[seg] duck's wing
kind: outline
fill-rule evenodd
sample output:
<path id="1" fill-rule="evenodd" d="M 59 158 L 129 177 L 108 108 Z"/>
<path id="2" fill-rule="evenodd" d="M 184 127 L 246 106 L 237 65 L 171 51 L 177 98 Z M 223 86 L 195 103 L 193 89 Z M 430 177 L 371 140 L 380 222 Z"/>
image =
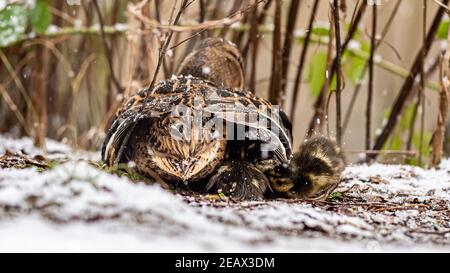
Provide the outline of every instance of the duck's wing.
<path id="1" fill-rule="evenodd" d="M 275 157 L 281 164 L 288 163 L 292 156 L 292 140 L 289 121 L 284 113 L 276 106 L 263 99 L 259 98 L 248 92 L 221 89 L 208 95 L 206 99 L 206 107 L 205 111 L 214 115 L 214 116 L 222 119 L 229 123 L 247 126 L 250 130 L 246 132 L 246 137 L 252 139 L 258 140 L 267 145 L 266 148 L 273 153 Z"/>
<path id="2" fill-rule="evenodd" d="M 139 122 L 145 119 L 160 118 L 169 113 L 170 113 L 173 106 L 179 100 L 179 96 L 175 95 L 166 95 L 162 98 L 160 93 L 151 92 L 147 89 L 143 89 L 134 96 L 130 97 L 127 101 L 117 112 L 104 141 L 102 147 L 102 160 L 111 166 L 121 161 L 124 147 L 127 143 L 134 128 Z M 154 87 L 158 88 L 159 86 Z"/>

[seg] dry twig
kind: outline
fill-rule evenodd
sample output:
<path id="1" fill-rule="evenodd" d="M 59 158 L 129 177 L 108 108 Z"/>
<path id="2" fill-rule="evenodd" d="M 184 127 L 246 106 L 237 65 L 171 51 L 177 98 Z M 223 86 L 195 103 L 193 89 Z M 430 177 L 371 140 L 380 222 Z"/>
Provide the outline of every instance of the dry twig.
<path id="1" fill-rule="evenodd" d="M 410 70 L 410 75 L 404 83 L 393 105 L 388 119 L 386 124 L 383 128 L 381 132 L 376 139 L 372 149 L 377 150 L 382 149 L 385 143 L 397 124 L 398 118 L 402 111 L 407 98 L 412 89 L 412 87 L 417 76 L 420 71 L 421 63 L 422 65 L 423 52 L 425 52 L 425 56 L 427 55 L 432 44 L 435 38 L 435 34 L 441 21 L 444 14 L 445 8 L 440 7 L 435 16 L 431 26 L 428 31 L 425 44 L 416 57 L 415 61 Z M 377 156 L 375 155 L 370 157 L 373 159 Z M 444 0 L 447 5 L 449 0 Z"/>

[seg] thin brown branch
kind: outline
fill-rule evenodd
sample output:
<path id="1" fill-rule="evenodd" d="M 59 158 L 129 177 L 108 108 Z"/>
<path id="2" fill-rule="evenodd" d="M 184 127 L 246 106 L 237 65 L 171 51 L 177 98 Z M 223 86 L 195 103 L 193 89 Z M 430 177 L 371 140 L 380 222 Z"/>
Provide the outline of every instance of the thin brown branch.
<path id="1" fill-rule="evenodd" d="M 155 1 L 155 10 L 156 8 L 155 15 L 155 19 L 159 22 L 157 23 L 161 23 L 161 5 L 160 1 Z M 169 69 L 168 64 L 165 55 L 162 59 L 162 65 L 164 76 L 164 78 L 167 78 L 169 74 Z M 178 4 L 178 0 L 175 0 L 172 7 L 168 20 L 169 24 L 173 24 L 173 17 L 175 13 L 177 4 Z M 167 38 L 170 33 L 171 32 L 164 32 L 166 33 L 162 33 L 162 35 L 165 35 L 165 39 L 167 39 Z M 157 42 L 161 43 L 160 45 L 165 42 L 163 41 L 165 40 L 161 41 L 161 39 L 157 39 Z"/>
<path id="2" fill-rule="evenodd" d="M 430 155 L 428 163 L 429 167 L 433 167 L 437 166 L 441 162 L 444 152 L 444 147 L 446 126 L 445 126 L 449 108 L 450 92 L 450 81 L 449 79 L 450 75 L 449 71 L 450 61 L 450 48 L 447 48 L 444 55 L 440 58 L 441 64 L 440 62 L 439 80 L 440 78 L 441 87 L 439 99 L 439 110 L 436 123 L 436 127 L 433 133 L 430 143 Z M 450 41 L 450 31 L 449 29 L 448 37 L 448 41 Z"/>
<path id="3" fill-rule="evenodd" d="M 368 150 L 371 146 L 371 129 L 372 107 L 373 92 L 374 82 L 374 57 L 376 45 L 377 25 L 377 5 L 372 5 L 372 26 L 371 41 L 371 45 L 369 63 L 369 80 L 367 100 L 366 109 L 366 127 L 365 144 L 365 148 Z"/>
<path id="4" fill-rule="evenodd" d="M 414 134 L 415 130 L 415 126 L 417 115 L 418 109 L 420 105 L 420 96 L 417 95 L 420 83 L 415 83 L 413 93 L 409 96 L 412 97 L 417 97 L 416 103 L 415 103 L 412 115 L 409 126 L 408 134 L 406 144 L 406 149 L 411 151 L 412 147 L 412 141 Z M 434 57 L 434 62 L 432 64 L 427 70 L 425 73 L 425 79 L 428 79 L 436 70 L 440 65 L 440 56 L 435 58 Z"/>
<path id="5" fill-rule="evenodd" d="M 54 15 L 68 22 L 73 25 L 76 25 L 77 23 L 77 19 L 62 11 L 52 6 L 49 6 L 49 11 Z"/>
<path id="6" fill-rule="evenodd" d="M 173 46 L 169 49 L 172 49 L 186 42 L 188 42 L 188 43 L 185 47 L 184 51 L 181 58 L 180 57 L 180 62 L 191 52 L 192 52 L 194 47 L 197 40 L 196 37 L 206 38 L 207 34 L 206 29 L 202 31 L 191 31 L 190 36 L 187 38 L 183 40 L 174 46 Z M 198 21 L 196 21 L 200 24 L 204 22 L 205 21 L 206 13 L 206 5 L 205 0 L 198 0 L 198 6 L 199 10 L 198 17 Z"/>
<path id="7" fill-rule="evenodd" d="M 397 1 L 381 33 L 380 39 L 379 39 L 376 44 L 375 51 L 382 43 L 382 42 L 385 38 L 399 9 L 401 2 L 402 4 L 401 0 L 397 0 Z M 361 80 L 356 84 L 355 89 L 352 94 L 352 97 L 348 108 L 346 113 L 343 128 L 345 132 L 347 128 L 350 120 L 351 115 L 353 111 L 355 103 L 360 92 L 359 92 L 362 86 L 362 82 Z M 366 62 L 364 67 L 359 78 L 359 79 L 363 79 L 365 74 L 366 74 L 368 67 L 368 62 Z"/>
<path id="8" fill-rule="evenodd" d="M 152 89 L 156 80 L 159 71 L 168 47 L 170 43 L 171 39 L 173 35 L 173 31 L 171 31 L 167 37 L 161 45 L 160 49 L 159 50 L 159 56 L 156 68 L 153 75 L 149 88 Z M 189 4 L 193 2 L 188 2 L 187 0 L 183 0 L 183 1 L 176 16 L 174 22 L 173 20 L 173 25 L 179 24 L 178 23 L 179 19 L 180 19 L 183 12 L 189 5 Z"/>
<path id="9" fill-rule="evenodd" d="M 450 8 L 446 5 L 448 4 L 441 3 L 443 2 L 437 0 L 433 0 L 435 3 L 444 8 L 448 11 L 446 12 L 450 12 Z"/>
<path id="10" fill-rule="evenodd" d="M 342 89 L 341 82 L 341 60 L 342 52 L 341 43 L 340 28 L 339 5 L 339 0 L 333 0 L 333 10 L 335 29 L 336 54 L 335 61 L 336 59 L 336 88 L 335 92 L 336 96 L 336 139 L 338 144 L 341 145 L 342 143 L 342 135 L 341 112 L 341 87 Z"/>
<path id="11" fill-rule="evenodd" d="M 235 0 L 227 16 L 228 17 L 240 10 L 240 9 L 242 5 L 243 0 Z M 225 38 L 226 34 L 227 34 L 229 29 L 229 25 L 225 25 L 221 30 L 219 36 Z"/>
<path id="12" fill-rule="evenodd" d="M 117 92 L 122 93 L 123 89 L 116 76 L 114 72 L 114 68 L 112 58 L 112 50 L 110 46 L 107 41 L 106 36 L 104 29 L 104 23 L 103 19 L 98 2 L 96 1 L 98 0 L 93 0 L 94 5 L 98 18 L 100 26 L 100 30 L 103 44 L 108 63 L 111 78 L 117 90 Z"/>
<path id="13" fill-rule="evenodd" d="M 249 81 L 249 85 L 250 91 L 254 93 L 256 91 L 255 87 L 256 83 L 257 57 L 259 38 L 258 40 L 258 8 L 256 5 L 253 9 L 251 16 L 251 26 L 249 36 L 249 40 L 251 44 L 252 48 L 251 55 L 251 69 Z"/>
<path id="14" fill-rule="evenodd" d="M 267 14 L 272 2 L 274 1 L 270 0 L 267 0 L 264 5 L 260 13 L 259 14 L 255 27 L 257 29 L 254 31 L 258 31 L 258 27 L 262 24 L 263 24 L 267 15 Z M 244 61 L 247 59 L 248 50 L 249 50 L 251 44 L 253 47 L 252 41 L 250 36 L 242 50 L 242 54 Z M 250 26 L 253 27 L 253 26 L 254 25 Z"/>
<path id="15" fill-rule="evenodd" d="M 424 69 L 426 53 L 425 51 L 426 39 L 426 32 L 427 10 L 427 0 L 423 0 L 422 29 L 422 42 L 421 59 L 420 74 L 419 72 L 420 78 L 419 98 L 419 102 L 421 109 L 420 127 L 419 146 L 419 152 L 418 159 L 419 165 L 422 165 L 423 149 L 424 128 L 425 120 L 426 109 L 425 96 L 425 76 Z"/>
<path id="16" fill-rule="evenodd" d="M 290 115 L 293 124 L 294 124 L 296 104 L 297 104 L 298 97 L 300 93 L 301 82 L 302 80 L 302 75 L 306 57 L 314 22 L 318 7 L 320 3 L 320 0 L 315 0 L 313 7 L 310 14 L 308 26 L 300 57 L 299 64 L 297 69 L 295 81 L 293 90 L 292 103 Z"/>
<path id="17" fill-rule="evenodd" d="M 211 3 L 215 1 L 213 0 L 207 0 L 207 5 L 206 3 L 208 17 L 207 20 L 212 20 L 216 19 L 221 9 L 223 1 L 219 0 L 216 0 L 215 3 Z M 205 35 L 208 37 L 210 37 L 214 34 L 213 31 L 207 31 L 209 32 Z M 210 7 L 211 5 L 212 7 L 212 8 Z"/>
<path id="18" fill-rule="evenodd" d="M 271 81 L 269 93 L 269 101 L 274 104 L 279 104 L 280 99 L 281 83 L 282 74 L 281 67 L 282 50 L 281 47 L 281 20 L 282 0 L 276 0 L 275 5 L 274 30 L 272 42 L 272 58 Z"/>
<path id="19" fill-rule="evenodd" d="M 169 48 L 169 50 L 175 48 L 184 43 L 191 40 L 196 37 L 203 33 L 212 28 L 220 28 L 226 26 L 224 25 L 222 26 L 221 27 L 219 23 L 218 25 L 210 25 L 206 28 L 201 29 L 196 32 L 192 32 L 192 34 L 188 37 L 177 43 L 173 46 Z M 239 10 L 229 15 L 229 16 L 217 21 L 227 21 L 227 18 L 231 18 L 237 15 L 235 14 L 246 13 L 254 7 L 257 8 L 257 5 L 266 0 L 258 0 L 253 4 L 248 6 L 241 10 Z M 238 31 L 239 33 L 243 33 L 245 31 Z M 197 26 L 193 29 L 199 29 Z"/>
<path id="20" fill-rule="evenodd" d="M 252 9 L 254 5 L 252 4 L 243 9 L 239 10 L 224 18 L 216 20 L 207 20 L 202 23 L 181 25 L 175 24 L 163 24 L 156 21 L 143 15 L 137 8 L 133 8 L 131 5 L 127 10 L 130 15 L 135 17 L 140 20 L 145 24 L 147 29 L 157 29 L 161 31 L 174 32 L 182 32 L 197 31 L 207 29 L 222 28 L 227 25 L 231 25 L 237 22 L 242 20 L 245 14 Z M 259 0 L 255 3 L 257 5 L 266 0 Z M 191 0 L 190 5 L 193 0 Z"/>
<path id="21" fill-rule="evenodd" d="M 287 21 L 284 40 L 283 46 L 282 57 L 282 71 L 281 84 L 281 88 L 280 93 L 281 91 L 282 105 L 284 104 L 287 83 L 287 79 L 289 72 L 289 62 L 291 51 L 292 43 L 294 36 L 294 31 L 297 20 L 300 3 L 300 0 L 291 0 Z"/>
<path id="22" fill-rule="evenodd" d="M 429 29 L 427 34 L 426 41 L 422 48 L 417 55 L 413 64 L 410 70 L 410 75 L 405 81 L 391 109 L 392 109 L 386 124 L 383 128 L 381 133 L 377 137 L 373 146 L 373 150 L 378 150 L 382 149 L 388 138 L 391 134 L 397 123 L 399 115 L 400 115 L 404 107 L 405 101 L 412 89 L 412 87 L 417 76 L 420 71 L 420 67 L 422 63 L 422 55 L 424 51 L 426 57 L 432 44 L 435 38 L 435 35 L 441 21 L 446 10 L 445 8 L 440 7 L 437 12 Z M 444 3 L 447 4 L 449 0 L 445 0 Z"/>
<path id="23" fill-rule="evenodd" d="M 330 87 L 332 79 L 328 75 L 332 65 L 334 48 L 333 43 L 335 35 L 335 28 L 331 27 L 329 32 L 327 48 L 326 61 L 326 72 L 325 79 L 326 77 L 323 89 L 327 90 L 326 95 L 322 96 L 322 100 L 318 106 L 317 110 L 318 116 L 315 126 L 319 127 L 317 129 L 314 133 L 318 133 L 323 134 L 324 126 L 326 127 L 326 134 L 329 138 L 330 135 L 329 122 L 328 116 L 329 118 L 329 104 L 331 100 L 333 92 L 330 92 Z M 329 13 L 330 21 L 330 26 L 333 26 L 334 18 L 332 15 L 332 6 L 330 3 L 329 7 L 330 15 Z"/>
<path id="24" fill-rule="evenodd" d="M 4 100 L 6 104 L 14 114 L 17 120 L 24 131 L 29 135 L 31 135 L 31 133 L 29 130 L 26 122 L 25 119 L 17 106 L 14 102 L 12 98 L 11 98 L 3 84 L 0 84 L 0 94 L 1 96 Z"/>
<path id="25" fill-rule="evenodd" d="M 351 24 L 350 25 L 345 41 L 342 45 L 341 50 L 343 52 L 345 51 L 349 43 L 352 39 L 354 35 L 365 12 L 367 5 L 367 1 L 362 1 L 359 7 L 355 7 L 357 11 Z M 327 88 L 326 89 L 326 84 L 324 84 L 314 104 L 315 112 L 311 120 L 310 121 L 307 133 L 307 137 L 311 136 L 314 132 L 315 127 L 317 123 L 317 119 L 320 118 L 320 114 L 318 111 L 324 107 L 321 105 L 325 100 Z M 328 75 L 330 79 L 334 79 L 333 78 L 336 72 L 337 58 L 335 57 L 332 64 L 331 68 L 329 71 Z"/>
<path id="26" fill-rule="evenodd" d="M 160 5 L 160 0 L 156 0 L 154 1 L 155 11 L 155 18 L 159 24 L 161 22 L 161 18 L 160 11 L 161 10 Z"/>
<path id="27" fill-rule="evenodd" d="M 207 10 L 207 6 L 209 2 L 209 0 L 206 0 L 206 2 L 205 4 L 205 0 L 198 0 L 199 4 L 199 8 L 198 21 L 199 23 L 203 23 L 206 19 Z M 187 47 L 187 51 L 188 49 L 190 50 L 185 52 L 191 52 L 194 45 L 194 41 L 192 41 L 189 46 L 191 47 Z M 204 33 L 202 33 L 201 37 L 204 38 L 208 37 L 206 32 Z M 186 56 L 188 54 L 186 54 L 182 56 Z"/>
<path id="28" fill-rule="evenodd" d="M 45 139 L 47 134 L 48 121 L 47 114 L 47 84 L 48 54 L 48 50 L 43 46 L 36 46 L 36 55 L 34 71 L 32 79 L 32 83 L 33 91 L 31 97 L 32 101 L 37 113 L 38 117 L 38 123 L 33 126 L 35 130 L 34 139 L 35 144 L 39 147 L 44 147 L 45 143 Z M 29 118 L 33 120 L 33 117 Z"/>

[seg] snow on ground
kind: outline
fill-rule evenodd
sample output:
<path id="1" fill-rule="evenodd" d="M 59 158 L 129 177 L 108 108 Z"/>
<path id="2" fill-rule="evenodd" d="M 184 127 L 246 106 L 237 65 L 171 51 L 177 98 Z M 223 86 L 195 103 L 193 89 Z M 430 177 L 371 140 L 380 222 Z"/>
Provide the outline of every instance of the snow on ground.
<path id="1" fill-rule="evenodd" d="M 126 178 L 106 173 L 89 164 L 78 151 L 76 157 L 70 148 L 54 142 L 47 149 L 70 154 L 71 160 L 43 173 L 36 168 L 18 169 L 0 169 L 0 251 L 144 251 L 148 252 L 245 251 L 275 252 L 282 251 L 330 251 L 334 252 L 349 251 L 450 251 L 450 159 L 443 162 L 439 170 L 428 170 L 406 166 L 371 165 L 351 166 L 346 169 L 341 186 L 337 189 L 344 196 L 336 202 L 316 202 L 293 200 L 275 200 L 263 202 L 235 202 L 228 200 L 211 199 L 206 196 L 184 196 L 167 191 L 158 186 L 132 182 Z M 38 154 L 42 151 L 35 148 L 28 139 L 13 140 L 0 137 L 0 156 L 6 149 L 15 152 L 22 150 L 29 154 Z"/>
<path id="2" fill-rule="evenodd" d="M 100 160 L 100 154 L 98 153 L 74 150 L 69 146 L 65 144 L 55 141 L 51 139 L 46 139 L 46 145 L 45 150 L 35 147 L 32 139 L 25 137 L 17 139 L 13 137 L 2 135 L 0 133 L 0 155 L 3 155 L 7 151 L 16 153 L 20 153 L 24 152 L 31 156 L 40 155 L 45 154 L 47 158 L 52 159 L 58 159 L 67 158 L 71 159 Z"/>

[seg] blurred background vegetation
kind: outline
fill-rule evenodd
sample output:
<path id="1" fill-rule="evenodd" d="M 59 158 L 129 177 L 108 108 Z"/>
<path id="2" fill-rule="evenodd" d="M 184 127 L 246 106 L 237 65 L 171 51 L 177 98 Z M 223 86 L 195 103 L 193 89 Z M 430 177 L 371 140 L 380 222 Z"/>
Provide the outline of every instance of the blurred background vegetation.
<path id="1" fill-rule="evenodd" d="M 132 1 L 114 0 L 18 1 L 0 0 L 0 131 L 17 137 L 24 135 L 33 137 L 38 145 L 45 147 L 45 138 L 52 138 L 83 149 L 98 149 L 112 116 L 124 98 L 151 83 L 160 58 L 162 67 L 157 71 L 157 79 L 169 78 L 175 72 L 182 59 L 205 37 L 221 37 L 231 40 L 241 49 L 245 61 L 246 85 L 249 90 L 283 107 L 293 121 L 296 147 L 308 135 L 315 133 L 327 134 L 341 141 L 350 161 L 368 161 L 376 158 L 382 161 L 429 165 L 436 165 L 444 152 L 443 145 L 450 139 L 445 133 L 449 89 L 448 70 L 448 35 L 449 23 L 447 1 L 415 0 L 227 0 L 150 0 Z"/>

